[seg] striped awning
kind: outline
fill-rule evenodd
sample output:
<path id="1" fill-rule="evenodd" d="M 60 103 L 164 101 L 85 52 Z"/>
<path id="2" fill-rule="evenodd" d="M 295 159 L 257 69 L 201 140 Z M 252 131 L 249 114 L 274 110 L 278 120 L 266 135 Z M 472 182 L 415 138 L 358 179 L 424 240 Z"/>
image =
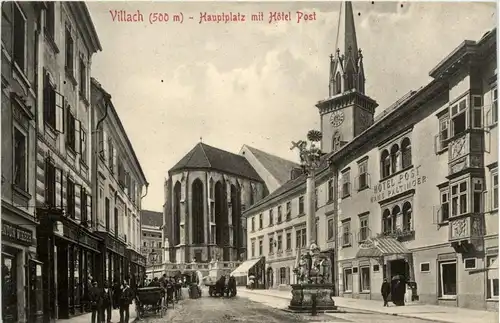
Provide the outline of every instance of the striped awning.
<path id="1" fill-rule="evenodd" d="M 361 244 L 356 256 L 358 258 L 366 257 L 371 258 L 375 258 L 392 255 L 401 255 L 410 254 L 411 252 L 405 247 L 403 243 L 392 237 L 382 237 L 378 238 L 373 238 L 369 239 Z"/>

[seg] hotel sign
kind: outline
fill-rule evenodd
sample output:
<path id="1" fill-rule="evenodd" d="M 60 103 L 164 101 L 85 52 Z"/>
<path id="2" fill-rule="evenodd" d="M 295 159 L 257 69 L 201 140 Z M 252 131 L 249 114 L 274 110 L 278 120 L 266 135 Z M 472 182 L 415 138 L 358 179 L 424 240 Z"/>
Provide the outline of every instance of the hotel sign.
<path id="1" fill-rule="evenodd" d="M 33 235 L 32 231 L 29 230 L 8 222 L 6 221 L 2 221 L 2 238 L 4 238 L 21 244 L 30 245 L 32 244 Z"/>
<path id="2" fill-rule="evenodd" d="M 411 169 L 396 175 L 386 180 L 379 182 L 374 188 L 374 195 L 370 198 L 371 202 L 379 202 L 389 198 L 400 194 L 410 190 L 426 182 L 427 179 L 425 175 L 421 175 L 419 171 L 420 165 Z"/>

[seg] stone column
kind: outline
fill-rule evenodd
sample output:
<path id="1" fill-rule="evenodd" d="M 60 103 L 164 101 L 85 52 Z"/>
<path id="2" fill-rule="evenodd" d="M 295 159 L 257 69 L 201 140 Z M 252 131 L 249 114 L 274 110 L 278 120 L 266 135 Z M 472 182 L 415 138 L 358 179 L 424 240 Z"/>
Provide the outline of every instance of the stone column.
<path id="1" fill-rule="evenodd" d="M 317 243 L 317 235 L 315 221 L 316 223 L 315 192 L 315 182 L 314 171 L 310 171 L 307 177 L 306 186 L 306 198 L 307 216 L 306 220 L 307 242 L 307 246 L 309 246 L 313 243 Z"/>

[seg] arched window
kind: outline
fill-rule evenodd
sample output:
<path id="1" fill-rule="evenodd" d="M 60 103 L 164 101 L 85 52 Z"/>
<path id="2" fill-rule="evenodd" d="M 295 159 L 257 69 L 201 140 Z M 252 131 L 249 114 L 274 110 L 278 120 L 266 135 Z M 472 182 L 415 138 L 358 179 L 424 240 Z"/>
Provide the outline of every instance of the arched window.
<path id="1" fill-rule="evenodd" d="M 406 168 L 411 166 L 412 164 L 411 144 L 409 138 L 404 138 L 401 145 L 402 163 L 402 169 L 406 169 Z"/>
<path id="2" fill-rule="evenodd" d="M 180 211 L 181 201 L 181 184 L 180 182 L 176 182 L 174 186 L 173 207 L 173 241 L 172 241 L 174 246 L 180 244 L 180 217 L 181 209 Z"/>
<path id="3" fill-rule="evenodd" d="M 338 151 L 341 147 L 341 136 L 340 132 L 336 131 L 332 137 L 332 152 L 334 152 Z"/>
<path id="4" fill-rule="evenodd" d="M 384 150 L 381 155 L 381 169 L 382 173 L 381 175 L 382 179 L 388 177 L 390 174 L 390 159 L 389 152 L 386 150 Z"/>
<path id="5" fill-rule="evenodd" d="M 391 175 L 399 170 L 398 160 L 399 160 L 400 153 L 399 146 L 396 144 L 392 146 L 391 151 Z"/>
<path id="6" fill-rule="evenodd" d="M 210 178 L 209 182 L 210 198 L 213 199 L 214 199 L 214 182 L 213 178 Z"/>
<path id="7" fill-rule="evenodd" d="M 255 202 L 255 187 L 253 183 L 251 183 L 250 186 L 250 206 L 254 204 Z"/>
<path id="8" fill-rule="evenodd" d="M 241 232 L 242 228 L 241 227 L 240 216 L 241 212 L 240 201 L 240 197 L 238 188 L 234 185 L 231 185 L 231 214 L 233 229 L 233 244 L 239 251 L 242 246 L 240 243 L 241 239 Z"/>
<path id="9" fill-rule="evenodd" d="M 192 185 L 192 198 L 191 202 L 192 212 L 191 211 L 192 219 L 191 223 L 192 241 L 193 244 L 203 244 L 205 236 L 204 234 L 205 230 L 204 219 L 204 195 L 203 184 L 200 179 L 196 179 Z"/>
<path id="10" fill-rule="evenodd" d="M 383 221 L 383 233 L 386 234 L 390 233 L 391 232 L 392 224 L 392 218 L 389 209 L 385 209 L 383 212 L 383 217 L 382 215 Z"/>
<path id="11" fill-rule="evenodd" d="M 224 185 L 218 180 L 215 185 L 215 190 L 214 194 L 215 202 L 215 215 L 216 237 L 216 244 L 221 246 L 229 242 L 229 237 L 227 227 L 228 220 L 227 213 L 227 198 L 225 192 Z"/>
<path id="12" fill-rule="evenodd" d="M 400 215 L 401 211 L 400 207 L 397 205 L 393 207 L 392 214 L 392 232 L 395 232 L 398 226 L 397 220 Z"/>
<path id="13" fill-rule="evenodd" d="M 408 231 L 412 230 L 412 207 L 410 202 L 405 202 L 403 206 L 403 210 L 402 214 L 403 218 L 403 231 Z"/>
<path id="14" fill-rule="evenodd" d="M 342 91 L 342 87 L 340 71 L 339 73 L 338 71 L 335 77 L 335 94 L 340 94 Z"/>

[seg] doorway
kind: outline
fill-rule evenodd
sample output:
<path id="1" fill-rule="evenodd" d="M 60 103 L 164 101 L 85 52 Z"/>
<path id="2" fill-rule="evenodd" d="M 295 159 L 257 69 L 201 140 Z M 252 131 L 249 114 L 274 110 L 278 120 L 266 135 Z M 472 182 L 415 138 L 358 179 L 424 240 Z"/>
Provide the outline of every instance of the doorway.
<path id="1" fill-rule="evenodd" d="M 392 281 L 392 278 L 396 276 L 400 276 L 399 278 L 403 281 L 407 281 L 409 277 L 409 264 L 403 259 L 397 259 L 399 260 L 394 260 L 389 263 L 390 274 L 388 278 Z"/>
<path id="2" fill-rule="evenodd" d="M 272 267 L 269 267 L 267 270 L 267 287 L 268 289 L 273 287 L 274 279 L 274 273 Z"/>
<path id="3" fill-rule="evenodd" d="M 4 253 L 2 253 L 2 321 L 8 323 L 12 323 L 17 322 L 18 315 L 17 298 L 17 281 L 16 268 L 17 270 L 16 262 L 17 260 L 15 256 Z"/>

